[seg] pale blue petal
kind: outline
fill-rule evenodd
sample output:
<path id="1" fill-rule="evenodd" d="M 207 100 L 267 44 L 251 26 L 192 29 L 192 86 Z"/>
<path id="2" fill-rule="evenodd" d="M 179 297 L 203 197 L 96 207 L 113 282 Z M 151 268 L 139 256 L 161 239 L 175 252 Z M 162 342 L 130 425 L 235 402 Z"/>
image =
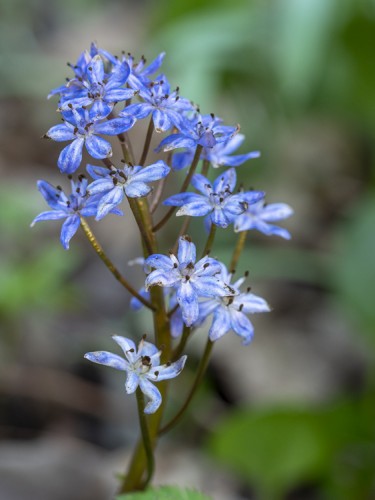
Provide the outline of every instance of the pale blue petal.
<path id="1" fill-rule="evenodd" d="M 69 127 L 65 124 L 60 124 L 50 128 L 46 134 L 46 136 L 53 140 L 60 142 L 63 141 L 74 140 L 75 138 L 75 134 L 73 133 L 73 129 Z"/>
<path id="2" fill-rule="evenodd" d="M 205 276 L 207 277 L 202 277 L 198 280 L 194 282 L 194 288 L 201 297 L 221 297 L 225 296 L 234 295 L 235 293 L 234 289 L 225 283 L 220 279 L 213 276 Z"/>
<path id="3" fill-rule="evenodd" d="M 202 198 L 202 196 L 198 194 L 187 192 L 189 193 L 183 192 L 185 193 L 181 193 L 174 195 L 170 196 L 170 197 L 163 201 L 163 205 L 170 206 L 181 206 L 194 201 L 203 199 Z"/>
<path id="4" fill-rule="evenodd" d="M 100 134 L 113 136 L 125 132 L 131 128 L 135 124 L 136 120 L 134 117 L 126 114 L 120 117 L 105 121 L 101 123 L 96 123 L 93 125 L 93 129 L 96 133 Z"/>
<path id="5" fill-rule="evenodd" d="M 230 311 L 232 328 L 237 334 L 243 338 L 243 345 L 246 345 L 250 343 L 253 337 L 254 332 L 254 328 L 252 324 L 248 318 L 242 312 L 236 311 L 231 308 Z"/>
<path id="6" fill-rule="evenodd" d="M 170 258 L 165 255 L 161 254 L 152 254 L 145 260 L 144 264 L 149 267 L 154 268 L 159 268 L 165 271 L 169 272 L 173 267 L 173 263 Z"/>
<path id="7" fill-rule="evenodd" d="M 102 138 L 95 135 L 91 135 L 86 137 L 85 145 L 88 152 L 91 156 L 97 159 L 101 159 L 106 158 L 112 156 L 112 148 L 110 143 L 106 140 Z"/>
<path id="8" fill-rule="evenodd" d="M 107 191 L 114 189 L 114 185 L 111 177 L 102 178 L 104 177 L 99 177 L 98 179 L 93 182 L 88 186 L 88 190 L 91 195 L 93 195 Z M 116 186 L 119 190 L 122 186 Z"/>
<path id="9" fill-rule="evenodd" d="M 195 187 L 194 188 L 201 192 L 201 193 L 206 196 L 211 192 L 209 191 L 213 190 L 212 185 L 208 179 L 204 176 L 201 174 L 194 174 L 192 178 L 191 184 Z"/>
<path id="10" fill-rule="evenodd" d="M 246 154 L 231 156 L 227 156 L 223 155 L 220 159 L 220 165 L 225 166 L 236 167 L 251 159 L 259 158 L 260 156 L 260 152 L 258 151 L 254 151 Z"/>
<path id="11" fill-rule="evenodd" d="M 69 249 L 69 243 L 71 239 L 77 231 L 80 225 L 80 219 L 79 215 L 74 214 L 76 215 L 69 216 L 63 224 L 61 231 L 60 239 L 61 243 L 66 250 Z"/>
<path id="12" fill-rule="evenodd" d="M 182 317 L 184 322 L 186 326 L 190 326 L 197 320 L 199 315 L 198 296 L 195 290 L 188 280 L 187 282 L 181 284 L 177 291 L 176 296 L 178 302 L 181 308 L 182 312 Z"/>
<path id="13" fill-rule="evenodd" d="M 215 312 L 212 324 L 209 331 L 209 337 L 211 341 L 216 341 L 224 335 L 231 330 L 231 318 L 229 312 L 225 306 L 220 306 L 222 307 L 217 308 Z"/>
<path id="14" fill-rule="evenodd" d="M 124 354 L 130 363 L 134 363 L 137 358 L 136 352 L 137 350 L 135 343 L 130 339 L 121 336 L 115 335 L 112 338 L 121 348 L 123 350 Z"/>
<path id="15" fill-rule="evenodd" d="M 133 198 L 143 197 L 148 195 L 151 192 L 152 188 L 145 183 L 134 180 L 134 181 L 130 182 L 124 186 L 125 192 L 128 197 Z"/>
<path id="16" fill-rule="evenodd" d="M 200 199 L 196 199 L 195 201 L 185 204 L 176 212 L 176 216 L 204 216 L 210 213 L 213 209 L 212 205 L 208 201 L 206 197 L 200 196 Z"/>
<path id="17" fill-rule="evenodd" d="M 109 175 L 110 171 L 107 167 L 101 167 L 90 164 L 87 164 L 86 169 L 89 174 L 93 179 L 97 180 Z"/>
<path id="18" fill-rule="evenodd" d="M 68 216 L 67 212 L 54 210 L 55 211 L 49 211 L 43 212 L 36 217 L 34 217 L 36 218 L 32 221 L 31 226 L 32 228 L 36 222 L 38 222 L 48 220 L 58 220 L 66 217 Z"/>
<path id="19" fill-rule="evenodd" d="M 117 89 L 107 90 L 104 99 L 105 101 L 115 103 L 130 99 L 134 96 L 134 91 L 130 89 L 125 89 L 115 88 Z"/>
<path id="20" fill-rule="evenodd" d="M 82 150 L 84 142 L 83 138 L 76 139 L 62 150 L 59 156 L 57 164 L 61 172 L 67 174 L 71 174 L 77 170 L 82 160 Z"/>
<path id="21" fill-rule="evenodd" d="M 262 220 L 270 222 L 281 220 L 289 217 L 294 213 L 292 208 L 288 205 L 284 203 L 277 203 L 273 204 L 265 205 L 263 209 L 259 214 Z"/>
<path id="22" fill-rule="evenodd" d="M 100 220 L 106 216 L 111 210 L 121 203 L 124 197 L 124 192 L 122 186 L 116 186 L 102 197 L 98 205 L 98 210 L 96 220 Z"/>
<path id="23" fill-rule="evenodd" d="M 183 356 L 177 361 L 170 364 L 161 365 L 154 368 L 147 373 L 146 377 L 155 382 L 170 379 L 175 377 L 179 375 L 184 367 L 187 357 L 187 355 Z"/>
<path id="24" fill-rule="evenodd" d="M 118 370 L 126 371 L 128 368 L 128 364 L 124 359 L 117 355 L 109 352 L 103 351 L 97 351 L 95 352 L 89 352 L 84 355 L 84 359 L 85 358 L 93 362 L 114 368 Z"/>
<path id="25" fill-rule="evenodd" d="M 146 182 L 150 182 L 159 180 L 167 176 L 170 171 L 170 168 L 164 161 L 160 160 L 155 163 L 146 167 L 145 167 L 140 170 L 133 176 L 134 180 Z"/>
<path id="26" fill-rule="evenodd" d="M 140 377 L 139 384 L 140 388 L 149 400 L 144 410 L 144 413 L 149 414 L 155 413 L 160 406 L 162 401 L 162 398 L 160 392 L 148 379 L 144 377 Z"/>
<path id="27" fill-rule="evenodd" d="M 135 392 L 139 384 L 140 379 L 138 375 L 133 371 L 127 371 L 127 376 L 125 384 L 125 389 L 127 394 L 131 394 Z"/>
<path id="28" fill-rule="evenodd" d="M 125 61 L 120 64 L 117 64 L 115 68 L 109 77 L 106 86 L 106 90 L 116 90 L 124 84 L 128 78 L 130 73 L 130 67 Z M 124 98 L 128 100 L 128 97 Z M 118 89 L 121 90 L 123 89 Z"/>
<path id="29" fill-rule="evenodd" d="M 178 255 L 178 260 L 180 264 L 183 263 L 187 263 L 191 262 L 195 263 L 196 257 L 196 248 L 194 244 L 191 240 L 183 236 L 179 238 Z"/>
<path id="30" fill-rule="evenodd" d="M 217 177 L 213 184 L 214 191 L 217 193 L 225 190 L 228 188 L 230 192 L 233 192 L 235 188 L 237 177 L 236 170 L 233 168 L 227 169 L 224 173 Z"/>
<path id="31" fill-rule="evenodd" d="M 254 294 L 250 293 L 245 293 L 247 294 L 242 294 L 235 298 L 232 308 L 234 306 L 242 306 L 241 311 L 246 314 L 253 313 L 269 312 L 271 309 L 267 302 L 262 298 Z"/>
<path id="32" fill-rule="evenodd" d="M 161 270 L 157 269 L 157 270 L 151 272 L 147 277 L 145 281 L 145 287 L 147 291 L 151 286 L 171 287 L 177 284 L 180 279 L 178 274 L 170 271 L 168 272 Z"/>
<path id="33" fill-rule="evenodd" d="M 167 114 L 156 108 L 153 112 L 153 120 L 156 132 L 164 132 L 168 130 L 172 127 L 172 123 L 169 118 Z"/>

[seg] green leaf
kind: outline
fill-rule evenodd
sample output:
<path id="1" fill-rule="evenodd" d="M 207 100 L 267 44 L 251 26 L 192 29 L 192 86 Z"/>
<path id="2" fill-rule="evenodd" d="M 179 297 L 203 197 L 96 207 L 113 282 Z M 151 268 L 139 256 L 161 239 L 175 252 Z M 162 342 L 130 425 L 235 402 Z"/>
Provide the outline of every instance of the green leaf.
<path id="1" fill-rule="evenodd" d="M 255 487 L 266 497 L 273 497 L 279 495 L 295 485 L 319 477 L 327 468 L 331 458 L 331 446 L 326 436 L 320 415 L 305 411 L 278 410 L 254 413 L 247 411 L 240 411 L 230 417 L 217 428 L 210 442 L 210 450 L 218 460 L 228 466 L 242 477 L 244 481 Z"/>
<path id="2" fill-rule="evenodd" d="M 367 199 L 362 200 L 349 216 L 346 224 L 340 228 L 334 251 L 335 258 L 332 263 L 331 274 L 332 286 L 336 291 L 338 299 L 348 317 L 354 319 L 361 328 L 359 330 L 367 335 L 371 345 L 375 348 L 375 319 L 374 296 L 375 270 L 374 262 L 375 248 L 375 202 L 372 196 Z"/>
<path id="3" fill-rule="evenodd" d="M 184 489 L 176 487 L 168 486 L 164 486 L 166 487 L 151 488 L 144 492 L 131 493 L 123 495 L 116 497 L 116 500 L 210 500 L 211 498 L 201 493 L 188 489 Z"/>

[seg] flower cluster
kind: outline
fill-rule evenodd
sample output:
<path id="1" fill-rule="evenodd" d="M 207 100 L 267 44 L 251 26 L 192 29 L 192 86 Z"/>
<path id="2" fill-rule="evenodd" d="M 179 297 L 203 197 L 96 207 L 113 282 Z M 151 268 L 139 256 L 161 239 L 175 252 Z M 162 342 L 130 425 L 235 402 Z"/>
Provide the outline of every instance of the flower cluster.
<path id="1" fill-rule="evenodd" d="M 270 311 L 267 301 L 249 292 L 239 290 L 246 278 L 241 278 L 231 284 L 233 269 L 209 255 L 217 227 L 224 229 L 232 225 L 232 234 L 255 229 L 265 234 L 291 238 L 287 230 L 271 223 L 291 216 L 293 210 L 284 203 L 266 204 L 264 191 L 237 189 L 237 167 L 259 156 L 259 151 L 234 154 L 245 140 L 237 125 L 227 125 L 215 114 L 202 114 L 190 100 L 182 96 L 178 87 L 172 88 L 166 76 L 159 72 L 164 58 L 164 52 L 148 65 L 143 56 L 138 63 L 130 53 L 117 57 L 93 44 L 70 67 L 73 72 L 67 83 L 52 90 L 49 97 L 59 97 L 58 108 L 63 123 L 52 126 L 44 136 L 54 141 L 67 143 L 57 158 L 58 169 L 70 180 L 71 194 L 67 195 L 61 186 L 55 187 L 43 180 L 38 181 L 38 189 L 51 209 L 36 216 L 32 225 L 39 221 L 64 219 L 60 239 L 64 248 L 68 250 L 71 239 L 81 225 L 95 249 L 114 275 L 133 295 L 131 306 L 137 310 L 144 304 L 157 313 L 166 303 L 170 310 L 163 310 L 170 320 L 170 338 L 175 339 L 199 328 L 207 318 L 212 317 L 208 335 L 212 343 L 232 329 L 247 345 L 253 337 L 253 326 L 248 316 L 253 313 Z M 133 341 L 116 335 L 114 339 L 123 350 L 125 358 L 103 351 L 87 353 L 86 359 L 127 372 L 126 393 L 134 393 L 138 387 L 150 399 L 145 408 L 146 413 L 154 413 L 161 405 L 161 394 L 152 383 L 176 377 L 184 367 L 186 355 L 169 364 L 160 364 L 161 347 L 142 340 L 137 349 Z M 138 293 L 120 274 L 96 241 L 86 222 L 86 217 L 94 217 L 98 222 L 111 214 L 131 216 L 131 211 L 140 229 L 144 251 L 141 261 L 146 275 L 144 283 Z M 155 234 L 176 211 L 176 216 L 203 217 L 208 240 L 201 258 L 197 258 L 197 247 L 181 229 L 170 253 L 158 253 Z M 148 120 L 148 130 L 141 157 L 135 160 L 129 133 L 142 120 Z M 182 188 L 163 199 L 163 187 L 171 175 L 176 179 L 185 168 L 186 174 Z M 163 155 L 148 165 L 147 159 L 153 133 L 162 135 L 154 151 Z M 154 226 L 152 213 L 163 205 L 169 208 Z M 118 138 L 123 158 L 115 159 L 113 142 Z M 211 181 L 209 167 L 216 169 L 226 168 Z M 163 294 L 153 294 L 151 287 L 163 287 Z M 124 214 L 120 207 L 127 198 L 130 203 Z M 89 157 L 84 172 L 80 171 L 86 153 Z M 230 266 L 234 267 L 239 256 L 238 251 Z"/>

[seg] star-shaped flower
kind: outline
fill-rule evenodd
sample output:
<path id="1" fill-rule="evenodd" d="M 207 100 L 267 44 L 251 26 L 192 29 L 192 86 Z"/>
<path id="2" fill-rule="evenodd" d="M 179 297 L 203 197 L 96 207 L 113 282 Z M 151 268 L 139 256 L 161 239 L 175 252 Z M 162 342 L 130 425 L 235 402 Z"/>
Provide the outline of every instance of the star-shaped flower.
<path id="1" fill-rule="evenodd" d="M 259 231 L 266 235 L 276 235 L 289 240 L 291 237 L 290 233 L 285 229 L 269 223 L 287 218 L 293 214 L 293 210 L 289 205 L 282 203 L 267 204 L 262 200 L 248 206 L 246 211 L 238 216 L 235 220 L 234 227 L 235 232 L 239 232 L 254 229 Z"/>
<path id="2" fill-rule="evenodd" d="M 80 176 L 78 181 L 71 180 L 72 193 L 68 196 L 65 194 L 60 186 L 56 187 L 43 180 L 39 180 L 37 183 L 38 188 L 44 198 L 52 210 L 41 213 L 33 220 L 31 227 L 37 222 L 47 220 L 51 220 L 66 219 L 62 226 L 60 239 L 61 243 L 65 249 L 69 249 L 69 243 L 71 239 L 77 231 L 80 225 L 80 217 L 95 216 L 97 212 L 98 200 L 98 196 L 90 196 L 87 191 L 87 187 L 88 181 L 84 176 Z M 122 216 L 122 212 L 118 210 L 113 210 L 111 212 Z"/>
<path id="3" fill-rule="evenodd" d="M 218 168 L 222 166 L 236 167 L 251 159 L 257 158 L 261 155 L 259 151 L 255 151 L 238 155 L 231 155 L 243 142 L 246 137 L 242 134 L 239 133 L 229 137 L 223 142 L 218 142 L 213 148 L 203 148 L 201 156 L 201 160 L 207 160 L 213 168 Z M 175 153 L 172 160 L 172 166 L 174 170 L 180 170 L 190 165 L 193 159 L 195 150 L 193 149 Z"/>
<path id="4" fill-rule="evenodd" d="M 169 257 L 161 254 L 154 254 L 148 257 L 145 261 L 145 269 L 149 268 L 153 269 L 147 277 L 145 283 L 145 289 L 148 290 L 151 286 L 172 287 L 175 289 L 177 302 L 182 310 L 182 317 L 184 322 L 187 326 L 191 326 L 198 318 L 199 310 L 199 303 L 198 299 L 202 297 L 231 296 L 235 295 L 236 291 L 230 286 L 225 283 L 218 274 L 221 272 L 221 264 L 216 260 L 207 256 L 196 262 L 196 248 L 187 235 L 179 238 L 178 255 L 170 253 Z"/>
<path id="5" fill-rule="evenodd" d="M 135 93 L 133 90 L 123 87 L 129 77 L 130 69 L 126 62 L 116 65 L 110 73 L 106 74 L 104 70 L 104 63 L 102 57 L 98 54 L 93 57 L 86 66 L 83 76 L 78 79 L 81 88 L 76 85 L 70 85 L 69 89 L 62 94 L 60 106 L 65 111 L 70 104 L 74 107 L 92 106 L 91 114 L 103 117 L 108 116 L 116 103 L 132 98 Z"/>
<path id="6" fill-rule="evenodd" d="M 225 228 L 234 221 L 237 216 L 245 211 L 248 205 L 256 202 L 264 197 L 264 192 L 257 191 L 241 192 L 233 194 L 236 183 L 236 172 L 233 167 L 222 174 L 211 184 L 207 178 L 200 174 L 195 174 L 192 179 L 191 184 L 202 194 L 194 193 L 182 193 L 171 196 L 162 203 L 165 205 L 178 206 L 182 207 L 176 213 L 177 216 L 207 216 L 207 222 Z"/>
<path id="7" fill-rule="evenodd" d="M 91 194 L 96 194 L 100 195 L 100 200 L 98 204 L 98 210 L 96 220 L 99 220 L 106 216 L 111 210 L 122 202 L 125 196 L 132 198 L 147 196 L 152 190 L 148 183 L 159 180 L 168 175 L 170 168 L 166 165 L 164 161 L 160 160 L 155 163 L 146 167 L 129 165 L 125 165 L 122 169 L 99 167 L 91 165 L 87 165 L 87 170 L 95 180 L 90 184 L 88 188 Z"/>
<path id="8" fill-rule="evenodd" d="M 240 292 L 240 288 L 247 277 L 242 277 L 230 286 L 238 293 L 233 297 L 216 297 L 200 303 L 199 306 L 199 318 L 196 324 L 201 324 L 211 314 L 213 314 L 213 320 L 209 332 L 209 337 L 211 341 L 216 341 L 228 332 L 232 330 L 243 339 L 243 345 L 249 344 L 253 338 L 254 330 L 253 326 L 247 315 L 252 313 L 269 312 L 270 308 L 266 301 L 262 298 L 250 292 L 250 288 L 245 292 Z M 222 263 L 222 267 L 221 276 L 224 282 L 230 284 L 232 275 Z"/>
<path id="9" fill-rule="evenodd" d="M 124 358 L 110 352 L 104 351 L 89 352 L 84 355 L 85 358 L 96 363 L 105 365 L 127 373 L 125 389 L 128 394 L 134 393 L 138 386 L 149 400 L 144 410 L 145 414 L 150 414 L 155 413 L 160 406 L 162 401 L 161 393 L 153 383 L 173 378 L 179 375 L 185 364 L 187 356 L 183 356 L 176 362 L 160 365 L 160 358 L 161 352 L 154 344 L 147 342 L 143 338 L 138 345 L 138 350 L 133 340 L 120 336 L 113 336 L 113 340 L 120 346 L 124 354 Z"/>
<path id="10" fill-rule="evenodd" d="M 205 148 L 213 148 L 219 142 L 223 142 L 238 132 L 238 128 L 236 127 L 222 125 L 222 120 L 214 115 L 201 115 L 197 113 L 193 117 L 182 120 L 179 127 L 180 131 L 163 139 L 155 151 L 170 151 L 179 148 L 195 148 L 199 145 Z"/>
<path id="11" fill-rule="evenodd" d="M 139 95 L 143 102 L 131 104 L 125 108 L 125 109 L 120 115 L 124 113 L 130 114 L 139 120 L 145 118 L 151 114 L 156 132 L 164 132 L 170 129 L 172 126 L 179 127 L 182 117 L 183 112 L 193 109 L 191 102 L 188 100 L 179 96 L 178 89 L 171 91 L 170 85 L 165 75 L 160 75 L 156 81 L 151 83 L 146 87 L 140 90 Z"/>
<path id="12" fill-rule="evenodd" d="M 60 142 L 67 141 L 73 141 L 61 151 L 58 160 L 58 165 L 60 172 L 70 174 L 76 171 L 80 165 L 82 160 L 82 153 L 84 145 L 91 156 L 97 159 L 103 159 L 112 156 L 112 148 L 110 143 L 97 134 L 115 136 L 130 129 L 134 124 L 136 120 L 134 117 L 128 115 L 123 117 L 103 121 L 102 117 L 97 116 L 93 111 L 83 108 L 73 108 L 71 109 L 62 112 L 64 123 L 54 126 L 48 130 L 44 137 Z"/>

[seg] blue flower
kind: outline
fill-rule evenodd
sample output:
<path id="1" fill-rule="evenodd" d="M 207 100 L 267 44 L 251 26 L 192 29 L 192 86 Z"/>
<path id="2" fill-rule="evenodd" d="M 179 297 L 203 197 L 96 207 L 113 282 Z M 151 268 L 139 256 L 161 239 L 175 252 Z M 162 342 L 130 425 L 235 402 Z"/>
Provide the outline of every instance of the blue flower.
<path id="1" fill-rule="evenodd" d="M 82 160 L 83 144 L 91 156 L 97 159 L 103 159 L 112 156 L 112 148 L 110 143 L 96 134 L 100 134 L 114 136 L 126 131 L 132 127 L 136 121 L 134 117 L 126 116 L 109 120 L 104 120 L 93 113 L 92 108 L 90 111 L 84 108 L 74 108 L 62 112 L 63 119 L 64 123 L 55 126 L 49 129 L 45 136 L 58 142 L 67 141 L 73 141 L 61 151 L 58 160 L 58 167 L 62 173 L 71 174 L 77 170 Z"/>
<path id="2" fill-rule="evenodd" d="M 152 189 L 147 183 L 159 180 L 169 174 L 170 168 L 166 165 L 164 161 L 160 160 L 153 164 L 145 167 L 129 165 L 125 165 L 123 169 L 99 167 L 88 165 L 87 169 L 90 174 L 95 180 L 90 184 L 88 188 L 91 194 L 101 194 L 100 198 L 96 220 L 100 220 L 110 212 L 115 207 L 123 201 L 125 195 L 130 198 L 136 198 L 146 196 L 150 193 Z"/>
<path id="3" fill-rule="evenodd" d="M 199 310 L 198 299 L 201 297 L 230 296 L 235 295 L 236 292 L 220 278 L 221 266 L 217 260 L 210 258 L 206 256 L 195 263 L 196 259 L 196 248 L 188 236 L 184 236 L 179 239 L 178 251 L 177 258 L 174 254 L 170 253 L 169 257 L 161 254 L 154 254 L 145 259 L 146 273 L 149 268 L 155 269 L 146 277 L 145 286 L 146 292 L 151 286 L 172 287 L 175 289 L 177 302 L 182 310 L 182 317 L 184 322 L 187 326 L 191 326 L 198 318 Z"/>
<path id="4" fill-rule="evenodd" d="M 130 73 L 130 68 L 126 62 L 116 65 L 111 73 L 106 74 L 104 70 L 104 63 L 100 55 L 95 55 L 87 65 L 84 74 L 78 81 L 79 85 L 70 85 L 68 90 L 63 93 L 60 104 L 61 108 L 65 111 L 70 104 L 74 107 L 92 106 L 91 115 L 105 117 L 109 115 L 116 103 L 132 98 L 135 93 L 132 89 L 121 88 L 126 82 Z"/>
<path id="5" fill-rule="evenodd" d="M 253 337 L 254 329 L 252 324 L 247 315 L 252 313 L 269 312 L 271 308 L 263 298 L 251 293 L 249 288 L 244 294 L 239 290 L 246 278 L 242 277 L 230 286 L 238 293 L 233 297 L 216 297 L 200 303 L 199 306 L 199 317 L 197 324 L 201 324 L 211 314 L 213 314 L 213 320 L 209 332 L 209 337 L 211 341 L 216 341 L 228 332 L 232 330 L 243 339 L 243 345 L 249 344 Z M 225 283 L 230 284 L 232 276 L 222 263 L 221 277 Z"/>
<path id="6" fill-rule="evenodd" d="M 276 235 L 289 240 L 291 237 L 290 233 L 285 229 L 269 223 L 287 218 L 293 214 L 293 209 L 288 205 L 284 203 L 267 204 L 262 201 L 258 202 L 248 206 L 247 210 L 236 218 L 234 225 L 235 232 L 239 232 L 254 229 L 259 231 L 266 235 Z"/>
<path id="7" fill-rule="evenodd" d="M 38 215 L 33 221 L 31 227 L 37 222 L 45 220 L 51 220 L 66 219 L 62 226 L 60 239 L 61 243 L 65 249 L 69 249 L 69 243 L 71 239 L 77 231 L 80 225 L 80 217 L 95 216 L 97 212 L 98 197 L 88 196 L 87 187 L 88 181 L 84 176 L 80 176 L 77 182 L 71 180 L 72 195 L 66 196 L 61 187 L 56 188 L 49 183 L 43 180 L 37 182 L 38 189 L 48 204 L 53 210 L 44 212 Z M 114 210 L 111 212 L 122 216 L 122 212 L 118 210 Z"/>
<path id="8" fill-rule="evenodd" d="M 226 141 L 238 131 L 238 127 L 226 126 L 222 125 L 222 120 L 214 115 L 204 115 L 196 114 L 191 118 L 186 117 L 181 122 L 179 127 L 180 129 L 179 133 L 172 134 L 162 140 L 156 151 L 168 151 L 179 148 L 195 148 L 199 145 L 205 148 L 213 148 L 217 143 Z"/>
<path id="9" fill-rule="evenodd" d="M 151 414 L 156 412 L 161 405 L 162 399 L 160 392 L 153 383 L 173 378 L 179 375 L 185 364 L 187 356 L 183 356 L 176 362 L 160 365 L 160 357 L 161 353 L 156 346 L 142 339 L 137 348 L 134 342 L 130 339 L 119 336 L 113 336 L 113 340 L 120 346 L 124 354 L 124 358 L 112 353 L 105 351 L 88 352 L 83 356 L 90 361 L 124 371 L 127 373 L 125 389 L 128 394 L 134 393 L 139 385 L 139 387 L 149 400 L 143 411 L 147 414 Z"/>
<path id="10" fill-rule="evenodd" d="M 195 174 L 192 179 L 192 185 L 202 194 L 194 193 L 182 193 L 174 195 L 165 200 L 162 204 L 181 207 L 175 215 L 180 216 L 184 215 L 191 216 L 207 216 L 207 222 L 225 228 L 240 214 L 245 211 L 248 205 L 256 202 L 264 197 L 264 192 L 255 191 L 243 192 L 232 194 L 236 183 L 236 172 L 233 167 L 222 174 L 211 184 L 207 178 L 200 174 Z"/>
<path id="11" fill-rule="evenodd" d="M 260 151 L 255 151 L 244 154 L 231 156 L 231 153 L 237 149 L 243 143 L 245 136 L 239 133 L 229 137 L 223 142 L 218 142 L 213 148 L 205 148 L 202 150 L 201 159 L 209 162 L 213 168 L 224 166 L 236 167 L 251 159 L 260 157 Z M 193 159 L 194 153 L 194 149 L 190 149 L 182 152 L 178 152 L 173 155 L 172 166 L 175 170 L 180 170 L 190 165 Z"/>
<path id="12" fill-rule="evenodd" d="M 191 102 L 188 100 L 179 96 L 178 89 L 171 92 L 170 84 L 164 75 L 160 75 L 157 81 L 151 83 L 139 91 L 139 97 L 143 99 L 143 102 L 131 104 L 127 106 L 120 116 L 125 113 L 130 114 L 138 119 L 144 119 L 151 113 L 156 132 L 164 132 L 170 129 L 172 126 L 179 127 L 181 122 L 181 113 L 193 109 Z"/>
<path id="13" fill-rule="evenodd" d="M 124 54 L 123 59 L 129 66 L 131 71 L 129 76 L 128 83 L 131 88 L 135 90 L 139 90 L 144 87 L 148 85 L 150 82 L 149 76 L 155 73 L 161 66 L 165 56 L 165 52 L 158 55 L 147 67 L 146 64 L 146 60 L 143 55 L 139 62 L 135 64 L 134 61 L 134 57 L 130 54 Z"/>

